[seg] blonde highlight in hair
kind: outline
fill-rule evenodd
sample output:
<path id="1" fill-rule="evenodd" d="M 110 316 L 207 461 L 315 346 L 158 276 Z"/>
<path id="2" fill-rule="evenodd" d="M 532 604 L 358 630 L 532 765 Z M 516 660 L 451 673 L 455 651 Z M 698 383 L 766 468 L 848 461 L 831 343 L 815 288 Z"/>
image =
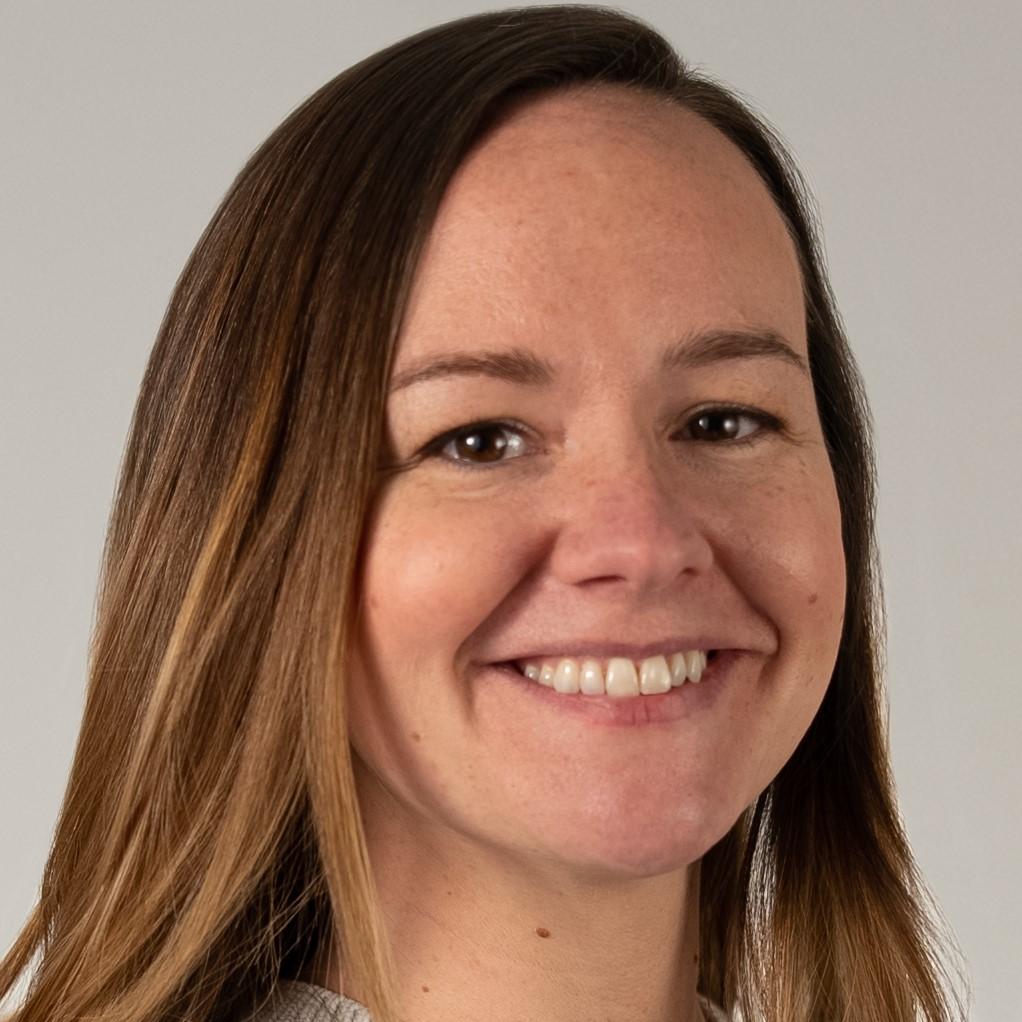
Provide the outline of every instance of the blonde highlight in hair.
<path id="1" fill-rule="evenodd" d="M 549 89 L 625 87 L 690 109 L 724 132 L 757 168 L 788 224 L 803 266 L 812 379 L 841 504 L 848 586 L 842 642 L 827 696 L 801 744 L 774 781 L 702 861 L 700 990 L 749 1022 L 910 1022 L 964 1018 L 937 954 L 940 944 L 897 812 L 882 709 L 883 601 L 874 535 L 875 473 L 868 405 L 830 293 L 808 195 L 781 141 L 742 101 L 706 75 L 692 71 L 651 27 L 610 7 L 561 6 L 510 9 L 457 20 L 404 39 L 343 72 L 302 104 L 261 146 L 235 180 L 178 280 L 146 369 L 132 421 L 103 556 L 82 726 L 38 904 L 0 966 L 0 997 L 37 961 L 26 996 L 8 1022 L 238 1022 L 330 946 L 377 1022 L 403 1019 L 359 808 L 347 735 L 344 679 L 358 618 L 362 546 L 383 459 L 387 383 L 413 275 L 445 188 L 469 149 L 510 105 Z"/>

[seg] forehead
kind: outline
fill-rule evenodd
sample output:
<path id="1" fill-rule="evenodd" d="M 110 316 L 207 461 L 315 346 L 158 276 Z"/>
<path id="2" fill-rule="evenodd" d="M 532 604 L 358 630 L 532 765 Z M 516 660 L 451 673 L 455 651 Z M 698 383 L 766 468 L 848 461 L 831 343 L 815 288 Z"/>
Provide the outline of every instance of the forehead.
<path id="1" fill-rule="evenodd" d="M 801 279 L 795 248 L 770 194 L 742 152 L 712 125 L 685 109 L 613 85 L 554 93 L 516 105 L 502 116 L 462 163 L 446 191 L 416 274 L 401 350 L 420 355 L 480 328 L 495 327 L 519 340 L 535 340 L 537 333 L 582 334 L 641 326 L 652 331 L 749 325 L 775 329 L 805 352 Z"/>

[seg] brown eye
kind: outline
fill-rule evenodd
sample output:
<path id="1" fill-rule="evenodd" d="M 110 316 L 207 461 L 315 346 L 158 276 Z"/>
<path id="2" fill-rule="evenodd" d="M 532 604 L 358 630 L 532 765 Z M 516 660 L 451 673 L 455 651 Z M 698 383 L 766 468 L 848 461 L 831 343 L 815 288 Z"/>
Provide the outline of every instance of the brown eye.
<path id="1" fill-rule="evenodd" d="M 774 417 L 763 413 L 736 407 L 718 407 L 701 410 L 690 422 L 695 439 L 699 440 L 719 443 L 723 441 L 725 445 L 734 446 L 754 442 L 765 432 L 778 430 L 782 424 Z M 758 423 L 760 428 L 750 434 L 740 435 L 742 419 Z"/>
<path id="2" fill-rule="evenodd" d="M 458 428 L 431 441 L 423 452 L 429 456 L 437 456 L 454 463 L 458 467 L 471 468 L 497 464 L 520 456 L 524 445 L 523 428 L 510 423 L 498 422 L 480 422 Z"/>

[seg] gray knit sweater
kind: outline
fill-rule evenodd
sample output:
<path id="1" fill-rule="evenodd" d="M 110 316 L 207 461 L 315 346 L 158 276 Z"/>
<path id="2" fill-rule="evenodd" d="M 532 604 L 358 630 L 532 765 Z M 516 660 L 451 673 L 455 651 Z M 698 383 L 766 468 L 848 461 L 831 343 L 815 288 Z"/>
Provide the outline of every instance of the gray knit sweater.
<path id="1" fill-rule="evenodd" d="M 297 981 L 282 981 L 274 995 L 252 1018 L 249 1022 L 373 1022 L 365 1006 L 342 995 L 319 986 Z M 699 998 L 708 1019 L 712 1022 L 729 1022 L 723 1011 L 705 998 Z"/>

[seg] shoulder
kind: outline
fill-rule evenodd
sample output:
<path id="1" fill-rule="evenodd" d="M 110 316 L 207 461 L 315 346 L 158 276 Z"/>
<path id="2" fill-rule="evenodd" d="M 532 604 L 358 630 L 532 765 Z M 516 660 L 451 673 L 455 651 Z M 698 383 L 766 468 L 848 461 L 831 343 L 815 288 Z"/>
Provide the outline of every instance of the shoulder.
<path id="1" fill-rule="evenodd" d="M 338 993 L 304 982 L 287 980 L 280 983 L 274 990 L 270 998 L 245 1022 L 373 1022 L 365 1006 Z"/>

